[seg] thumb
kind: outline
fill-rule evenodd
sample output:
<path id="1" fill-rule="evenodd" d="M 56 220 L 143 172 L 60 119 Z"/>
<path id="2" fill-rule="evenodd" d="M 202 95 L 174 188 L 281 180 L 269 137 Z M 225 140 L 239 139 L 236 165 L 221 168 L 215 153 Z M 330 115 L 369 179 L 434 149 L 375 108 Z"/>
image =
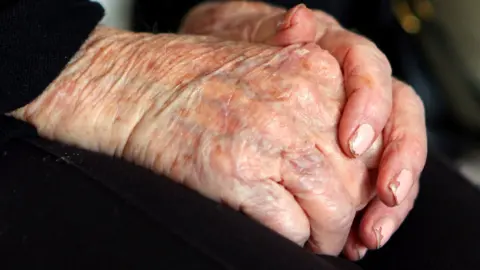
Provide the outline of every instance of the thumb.
<path id="1" fill-rule="evenodd" d="M 259 20 L 258 26 L 251 36 L 251 41 L 264 43 L 277 46 L 285 46 L 298 43 L 306 43 L 315 41 L 316 31 L 316 22 L 314 13 L 303 4 L 299 4 L 285 12 L 271 16 L 271 17 Z"/>
<path id="2" fill-rule="evenodd" d="M 201 5 L 189 12 L 183 21 L 179 33 L 201 35 L 208 35 L 235 41 L 245 41 L 263 43 L 276 46 L 285 46 L 298 43 L 314 42 L 316 37 L 317 28 L 316 23 L 316 17 L 313 11 L 309 9 L 303 4 L 298 5 L 286 11 L 261 2 L 230 2 L 221 4 L 215 3 L 208 3 Z"/>

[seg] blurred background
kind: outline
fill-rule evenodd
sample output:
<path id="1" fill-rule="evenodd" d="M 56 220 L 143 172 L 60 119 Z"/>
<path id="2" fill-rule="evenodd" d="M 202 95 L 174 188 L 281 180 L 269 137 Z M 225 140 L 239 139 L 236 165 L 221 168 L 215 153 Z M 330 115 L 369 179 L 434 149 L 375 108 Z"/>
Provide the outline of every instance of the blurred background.
<path id="1" fill-rule="evenodd" d="M 392 65 L 394 75 L 412 85 L 424 101 L 426 112 L 429 135 L 430 149 L 441 153 L 448 162 L 459 169 L 468 179 L 480 186 L 480 28 L 480 18 L 477 13 L 480 9 L 480 1 L 475 0 L 327 0 L 280 0 L 276 1 L 263 1 L 290 7 L 302 2 L 311 8 L 321 9 L 335 16 L 345 27 L 358 32 L 373 40 L 389 59 Z M 176 32 L 183 16 L 191 7 L 203 1 L 187 0 L 168 1 L 164 0 L 97 0 L 108 10 L 103 22 L 108 25 L 131 30 L 153 32 Z"/>

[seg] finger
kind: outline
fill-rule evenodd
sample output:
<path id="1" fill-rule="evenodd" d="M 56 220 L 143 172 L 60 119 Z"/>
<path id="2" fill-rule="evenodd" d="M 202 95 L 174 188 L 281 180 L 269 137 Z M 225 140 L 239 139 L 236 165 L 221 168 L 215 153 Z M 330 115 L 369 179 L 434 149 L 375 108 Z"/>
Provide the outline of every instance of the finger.
<path id="1" fill-rule="evenodd" d="M 356 226 L 353 226 L 349 234 L 347 241 L 343 250 L 343 253 L 346 258 L 353 261 L 357 261 L 362 259 L 366 254 L 368 250 L 368 249 L 363 243 L 359 237 L 359 227 L 357 223 Z"/>
<path id="2" fill-rule="evenodd" d="M 286 11 L 273 11 L 267 14 L 260 12 L 253 12 L 249 14 L 244 14 L 236 19 L 232 18 L 230 23 L 226 23 L 221 31 L 214 32 L 213 35 L 233 40 L 245 41 L 263 43 L 278 46 L 284 46 L 292 44 L 311 42 L 315 41 L 316 29 L 316 25 L 313 12 L 302 3 Z"/>
<path id="3" fill-rule="evenodd" d="M 261 22 L 254 36 L 252 37 L 252 41 L 257 42 L 264 42 L 264 43 L 276 46 L 285 46 L 293 44 L 301 43 L 314 42 L 316 33 L 316 25 L 314 13 L 303 4 L 300 4 L 289 10 L 285 13 L 276 15 L 268 19 Z"/>
<path id="4" fill-rule="evenodd" d="M 251 3 L 240 2 L 236 3 L 216 4 L 206 4 L 197 8 L 189 14 L 182 27 L 182 32 L 196 34 L 206 34 L 227 39 L 234 40 L 264 43 L 277 46 L 284 46 L 299 43 L 314 42 L 316 33 L 316 23 L 314 13 L 303 4 L 300 4 L 286 11 L 263 3 Z"/>
<path id="5" fill-rule="evenodd" d="M 383 141 L 383 136 L 378 136 L 377 138 L 371 146 L 359 159 L 366 165 L 368 169 L 377 169 L 379 164 L 382 153 L 384 148 Z"/>
<path id="6" fill-rule="evenodd" d="M 242 35 L 242 30 L 251 33 L 259 19 L 268 17 L 274 14 L 284 13 L 285 10 L 265 3 L 259 2 L 231 1 L 226 2 L 207 2 L 199 5 L 189 11 L 184 18 L 178 32 L 188 34 L 207 35 L 247 41 L 247 36 Z"/>
<path id="7" fill-rule="evenodd" d="M 338 27 L 327 29 L 317 43 L 322 47 L 327 50 L 335 57 L 342 67 L 347 100 L 339 125 L 339 140 L 343 150 L 348 155 L 355 157 L 364 154 L 382 131 L 391 113 L 392 99 L 391 67 L 385 55 L 370 41 L 352 32 Z"/>
<path id="8" fill-rule="evenodd" d="M 378 198 L 374 199 L 370 205 L 366 209 L 361 221 L 360 226 L 359 235 L 364 245 L 370 249 L 377 249 L 385 245 L 393 234 L 403 222 L 412 208 L 419 191 L 419 183 L 417 182 L 413 187 L 404 202 L 395 207 L 390 207 L 386 205 Z"/>
<path id="9" fill-rule="evenodd" d="M 379 166 L 379 173 L 377 183 L 377 193 L 380 199 L 386 204 L 390 206 L 397 205 L 403 201 L 414 184 L 418 180 L 426 161 L 427 151 L 427 137 L 423 103 L 411 87 L 397 80 L 393 80 L 393 95 L 394 101 L 392 114 L 385 128 L 383 137 L 384 137 L 385 148 Z"/>
<path id="10" fill-rule="evenodd" d="M 240 210 L 252 218 L 258 221 L 269 228 L 301 246 L 305 244 L 310 235 L 310 231 L 309 222 L 307 217 L 293 196 L 282 186 L 271 180 L 265 180 L 251 189 L 255 192 L 240 204 Z"/>
<path id="11" fill-rule="evenodd" d="M 318 253 L 332 255 L 338 255 L 342 250 L 345 244 L 355 213 L 354 209 L 348 195 L 340 181 L 338 181 L 332 168 L 319 151 L 306 150 L 305 152 L 283 153 L 284 164 L 282 166 L 282 176 L 283 184 L 288 191 L 294 195 L 297 201 L 308 217 L 310 224 L 310 238 L 307 245 L 313 252 Z"/>

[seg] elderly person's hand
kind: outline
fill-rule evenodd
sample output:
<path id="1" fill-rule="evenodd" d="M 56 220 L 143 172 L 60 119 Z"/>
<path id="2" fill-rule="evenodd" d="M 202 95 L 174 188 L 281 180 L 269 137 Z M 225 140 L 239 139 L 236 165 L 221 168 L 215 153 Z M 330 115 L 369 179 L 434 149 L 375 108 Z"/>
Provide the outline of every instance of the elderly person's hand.
<path id="1" fill-rule="evenodd" d="M 379 166 L 378 179 L 375 179 L 378 198 L 374 199 L 364 213 L 358 228 L 353 229 L 344 251 L 349 258 L 356 259 L 363 256 L 367 247 L 373 249 L 383 245 L 402 222 L 411 208 L 418 192 L 418 179 L 425 163 L 427 149 L 426 142 L 426 134 L 422 102 L 412 89 L 400 81 L 392 79 L 390 66 L 386 58 L 373 43 L 363 37 L 344 29 L 330 16 L 322 11 L 310 10 L 302 4 L 287 10 L 259 2 L 231 2 L 229 3 L 206 3 L 192 10 L 186 17 L 181 32 L 193 34 L 212 35 L 229 39 L 263 43 L 280 46 L 286 46 L 297 43 L 314 42 L 331 53 L 341 65 L 346 89 L 347 101 L 339 123 L 339 142 L 346 154 L 354 157 L 362 155 L 376 138 L 383 138 L 385 146 Z"/>
<path id="2" fill-rule="evenodd" d="M 375 196 L 368 165 L 376 162 L 372 152 L 357 159 L 347 158 L 337 143 L 337 127 L 346 97 L 340 68 L 335 58 L 315 44 L 295 45 L 283 48 L 266 45 L 219 40 L 215 38 L 195 36 L 138 34 L 102 27 L 98 28 L 67 67 L 39 98 L 11 114 L 36 126 L 40 134 L 48 138 L 106 154 L 121 157 L 159 173 L 164 174 L 212 199 L 226 204 L 245 213 L 300 245 L 307 243 L 312 250 L 336 255 L 343 249 L 354 217 Z M 411 119 L 402 118 L 400 122 L 392 122 L 386 132 L 394 132 L 396 127 Z M 394 221 L 384 223 L 383 234 L 397 225 Z"/>

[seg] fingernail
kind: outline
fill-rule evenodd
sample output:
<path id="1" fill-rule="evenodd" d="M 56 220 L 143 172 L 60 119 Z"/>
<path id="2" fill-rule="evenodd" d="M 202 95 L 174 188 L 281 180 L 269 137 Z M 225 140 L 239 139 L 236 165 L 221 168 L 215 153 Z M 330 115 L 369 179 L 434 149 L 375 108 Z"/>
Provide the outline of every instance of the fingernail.
<path id="1" fill-rule="evenodd" d="M 361 155 L 367 151 L 375 136 L 375 132 L 371 126 L 367 124 L 363 124 L 358 127 L 356 131 L 350 140 L 349 145 L 351 153 L 356 157 L 360 156 Z"/>
<path id="2" fill-rule="evenodd" d="M 378 249 L 385 245 L 385 244 L 389 239 L 393 233 L 395 229 L 395 221 L 392 219 L 387 217 L 381 219 L 377 222 L 373 228 L 373 231 L 375 235 L 377 244 L 377 249 Z"/>
<path id="3" fill-rule="evenodd" d="M 293 19 L 296 13 L 301 9 L 306 8 L 306 5 L 304 4 L 300 4 L 296 6 L 291 10 L 287 11 L 287 13 L 282 18 L 277 25 L 277 29 L 278 31 L 287 29 L 291 27 L 294 24 Z"/>
<path id="4" fill-rule="evenodd" d="M 413 176 L 411 172 L 408 170 L 404 169 L 389 183 L 389 188 L 395 200 L 396 205 L 398 205 L 405 200 L 406 197 L 413 184 Z"/>
<path id="5" fill-rule="evenodd" d="M 358 244 L 356 248 L 357 252 L 358 260 L 361 260 L 366 254 L 368 249 L 365 246 L 359 245 Z"/>

